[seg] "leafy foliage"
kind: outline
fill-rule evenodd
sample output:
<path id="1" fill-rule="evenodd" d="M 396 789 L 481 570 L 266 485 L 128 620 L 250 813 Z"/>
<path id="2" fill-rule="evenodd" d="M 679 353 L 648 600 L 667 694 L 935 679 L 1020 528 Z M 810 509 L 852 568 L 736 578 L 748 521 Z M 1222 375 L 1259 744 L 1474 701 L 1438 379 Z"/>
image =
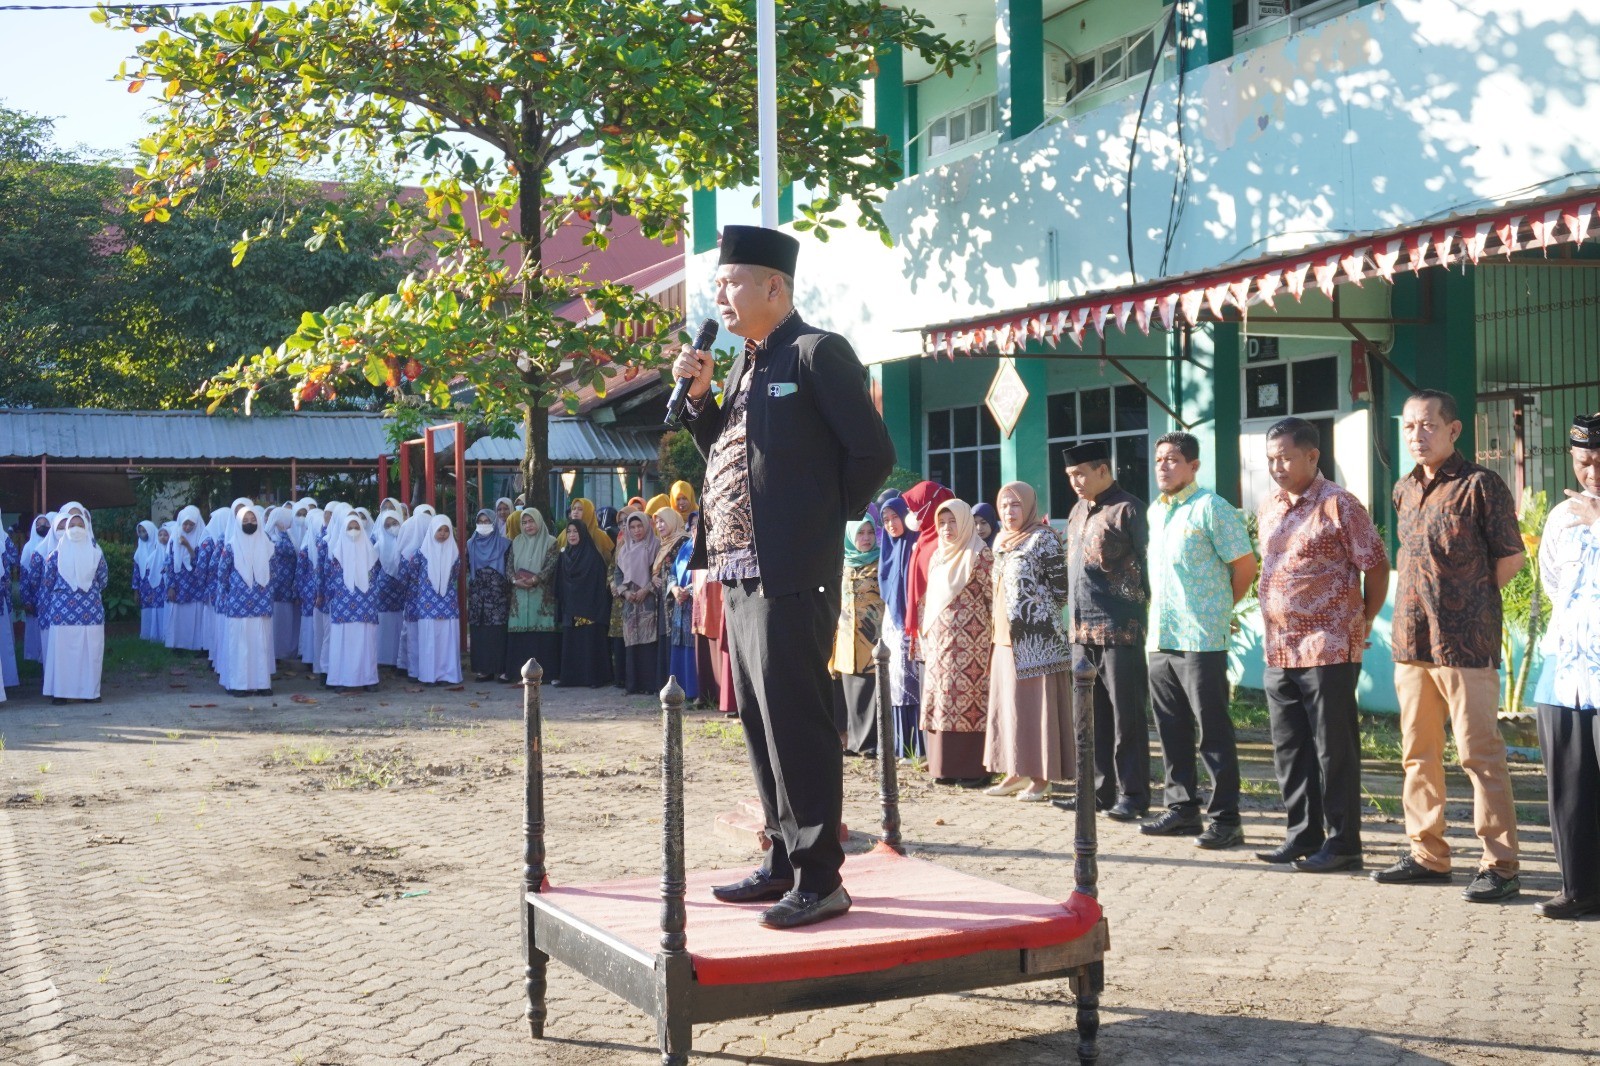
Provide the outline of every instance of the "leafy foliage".
<path id="1" fill-rule="evenodd" d="M 1501 591 L 1504 622 L 1502 633 L 1502 658 L 1507 667 L 1503 681 L 1502 714 L 1516 715 L 1524 712 L 1524 696 L 1548 617 L 1548 612 L 1538 574 L 1540 540 L 1549 509 L 1547 493 L 1525 488 L 1519 504 L 1519 527 L 1526 551 L 1527 563 Z M 1519 642 L 1523 651 L 1519 661 L 1514 653 Z"/>
<path id="2" fill-rule="evenodd" d="M 108 573 L 107 585 L 102 595 L 106 622 L 111 623 L 127 620 L 138 616 L 140 610 L 137 597 L 132 588 L 134 544 L 116 543 L 101 539 L 98 543 L 105 557 Z"/>
<path id="3" fill-rule="evenodd" d="M 644 235 L 670 240 L 682 229 L 690 188 L 748 186 L 757 182 L 754 0 L 404 0 L 315 0 L 303 7 L 246 6 L 190 13 L 174 7 L 103 10 L 96 16 L 119 27 L 151 30 L 124 73 L 131 89 L 160 88 L 168 113 L 145 143 L 134 204 L 155 220 L 169 215 L 229 168 L 267 174 L 281 164 L 327 162 L 401 166 L 422 177 L 427 220 L 395 216 L 391 234 L 403 246 L 432 243 L 435 263 L 392 289 L 306 313 L 289 339 L 215 378 L 211 392 L 216 404 L 242 393 L 247 406 L 275 381 L 291 380 L 298 402 L 321 400 L 354 380 L 443 410 L 473 405 L 491 414 L 525 411 L 528 453 L 524 473 L 536 504 L 547 504 L 546 407 L 583 386 L 600 390 L 619 365 L 657 363 L 675 338 L 677 314 L 627 285 L 599 282 L 543 256 L 543 237 L 569 222 L 585 226 L 585 244 L 603 250 L 618 217 L 637 218 Z M 875 73 L 878 50 L 905 46 L 946 74 L 970 58 L 916 15 L 869 0 L 789 0 L 779 52 L 781 177 L 814 191 L 797 224 L 825 238 L 835 210 L 850 204 L 863 224 L 882 233 L 881 192 L 900 172 L 881 134 L 861 123 L 860 85 Z M 331 237 L 346 223 L 338 204 L 305 216 L 315 235 Z"/>
<path id="4" fill-rule="evenodd" d="M 662 482 L 669 485 L 680 480 L 688 482 L 694 489 L 697 497 L 701 494 L 706 467 L 704 459 L 700 453 L 691 433 L 686 429 L 678 429 L 663 435 L 660 441 L 658 463 Z"/>

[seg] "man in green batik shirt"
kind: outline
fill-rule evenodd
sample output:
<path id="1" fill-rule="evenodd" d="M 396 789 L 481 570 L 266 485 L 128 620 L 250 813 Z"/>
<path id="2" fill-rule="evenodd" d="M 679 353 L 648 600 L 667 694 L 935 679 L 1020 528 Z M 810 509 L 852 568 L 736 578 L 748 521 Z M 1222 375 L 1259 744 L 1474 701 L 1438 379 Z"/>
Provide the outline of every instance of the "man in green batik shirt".
<path id="1" fill-rule="evenodd" d="M 1147 642 L 1150 694 L 1164 757 L 1166 813 L 1141 827 L 1149 835 L 1195 835 L 1195 845 L 1208 849 L 1230 848 L 1244 842 L 1239 813 L 1240 778 L 1234 730 L 1229 715 L 1228 644 L 1234 605 L 1247 594 L 1257 572 L 1256 559 L 1242 514 L 1219 496 L 1194 482 L 1200 465 L 1198 440 L 1186 432 L 1161 435 L 1156 444 L 1155 470 L 1160 496 L 1149 506 L 1149 574 L 1152 596 Z M 1214 784 L 1207 812 L 1211 823 L 1202 830 L 1196 754 L 1197 724 L 1199 753 Z"/>

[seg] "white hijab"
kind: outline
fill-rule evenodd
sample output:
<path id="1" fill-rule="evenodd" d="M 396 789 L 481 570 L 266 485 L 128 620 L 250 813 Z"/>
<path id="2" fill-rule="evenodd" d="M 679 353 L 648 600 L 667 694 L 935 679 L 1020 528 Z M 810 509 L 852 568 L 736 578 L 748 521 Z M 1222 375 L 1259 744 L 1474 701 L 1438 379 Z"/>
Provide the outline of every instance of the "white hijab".
<path id="1" fill-rule="evenodd" d="M 55 547 L 58 571 L 70 586 L 80 592 L 88 592 L 92 587 L 103 555 L 100 548 L 93 542 L 92 533 L 81 542 L 74 541 L 63 531 L 59 542 Z M 86 517 L 74 513 L 65 515 L 62 520 L 70 522 L 72 517 L 84 517 L 84 527 L 88 532 L 88 521 Z"/>
<path id="2" fill-rule="evenodd" d="M 234 530 L 230 544 L 234 553 L 234 568 L 243 577 L 247 584 L 258 587 L 270 585 L 270 564 L 274 546 L 265 531 L 262 509 L 252 505 L 243 509 L 239 517 L 254 516 L 256 528 L 253 533 L 247 534 L 240 528 Z"/>
<path id="3" fill-rule="evenodd" d="M 323 530 L 323 511 L 314 505 L 308 510 L 297 548 L 307 552 L 308 556 L 315 562 L 317 540 Z"/>
<path id="4" fill-rule="evenodd" d="M 157 539 L 158 528 L 154 522 L 146 520 L 139 523 L 138 529 L 145 531 L 146 539 L 138 543 L 134 555 L 134 565 L 147 582 L 155 583 L 154 571 L 160 568 L 163 558 L 163 550 Z"/>
<path id="5" fill-rule="evenodd" d="M 176 558 L 174 554 L 181 536 L 181 527 L 175 519 L 161 525 L 160 529 L 168 534 L 168 542 L 164 545 L 160 545 L 158 540 L 158 546 L 160 553 L 160 565 L 164 568 L 170 563 L 174 562 Z"/>
<path id="6" fill-rule="evenodd" d="M 51 512 L 41 516 L 35 516 L 29 527 L 30 531 L 29 538 L 21 552 L 19 564 L 22 569 L 26 570 L 32 557 L 36 555 L 46 555 L 44 548 L 57 519 L 57 512 Z M 46 530 L 43 534 L 38 533 L 36 528 L 40 517 L 45 518 Z"/>
<path id="7" fill-rule="evenodd" d="M 460 552 L 449 517 L 435 516 L 429 520 L 421 550 L 427 565 L 427 576 L 435 591 L 441 595 L 447 595 L 451 586 L 451 568 L 459 558 Z M 452 535 L 443 542 L 436 540 L 436 533 L 440 528 L 452 531 Z"/>
<path id="8" fill-rule="evenodd" d="M 66 542 L 65 531 L 69 521 L 74 515 L 65 511 L 52 512 L 51 523 L 51 530 L 46 536 L 40 550 L 45 557 L 47 566 L 50 555 L 62 544 Z"/>
<path id="9" fill-rule="evenodd" d="M 986 549 L 986 543 L 977 535 L 975 522 L 969 505 L 959 499 L 945 501 L 935 510 L 934 519 L 936 523 L 939 513 L 949 510 L 956 518 L 955 542 L 948 544 L 941 538 L 938 542 L 929 567 L 928 587 L 918 616 L 931 622 L 942 611 L 949 606 L 970 581 L 979 553 Z"/>
<path id="10" fill-rule="evenodd" d="M 338 561 L 343 571 L 343 581 L 347 590 L 364 593 L 369 590 L 372 568 L 377 559 L 377 553 L 367 534 L 364 522 L 358 514 L 352 512 L 346 516 L 343 526 L 336 532 L 330 531 L 329 546 L 329 559 Z M 346 532 L 353 526 L 360 535 L 351 539 Z"/>
<path id="11" fill-rule="evenodd" d="M 397 577 L 401 560 L 400 549 L 401 531 L 406 520 L 397 510 L 379 512 L 375 544 L 379 561 L 385 573 L 391 577 Z M 395 519 L 396 527 L 391 533 L 389 523 L 390 518 Z"/>
<path id="12" fill-rule="evenodd" d="M 214 509 L 206 526 L 207 538 L 214 542 L 213 551 L 218 551 L 231 544 L 231 536 L 234 523 L 234 516 L 231 508 L 224 507 Z"/>
<path id="13" fill-rule="evenodd" d="M 427 535 L 430 516 L 419 513 L 415 513 L 402 523 L 397 540 L 397 567 L 413 556 L 421 549 L 424 537 Z"/>
<path id="14" fill-rule="evenodd" d="M 175 545 L 170 546 L 169 550 L 173 551 L 174 570 L 191 571 L 195 555 L 199 547 L 209 539 L 206 522 L 197 506 L 190 505 L 183 508 L 176 517 L 178 531 L 177 536 L 190 548 L 188 552 L 179 551 Z M 188 533 L 182 532 L 182 525 L 186 520 L 194 523 L 194 529 Z"/>

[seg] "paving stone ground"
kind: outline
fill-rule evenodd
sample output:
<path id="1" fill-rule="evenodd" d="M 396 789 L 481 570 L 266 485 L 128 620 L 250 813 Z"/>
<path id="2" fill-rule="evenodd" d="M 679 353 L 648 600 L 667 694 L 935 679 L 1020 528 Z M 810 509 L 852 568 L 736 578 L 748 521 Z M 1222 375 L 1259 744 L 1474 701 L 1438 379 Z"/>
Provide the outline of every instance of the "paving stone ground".
<path id="1" fill-rule="evenodd" d="M 280 682 L 274 699 L 230 700 L 201 669 L 116 678 L 102 704 L 58 707 L 22 692 L 0 711 L 0 1064 L 474 1064 L 640 1065 L 659 1062 L 652 1025 L 636 1011 L 560 965 L 551 965 L 549 1039 L 534 1043 L 523 1023 L 516 900 L 521 864 L 521 727 L 518 689 L 478 684 L 456 692 L 386 681 L 383 692 L 344 697 L 313 689 L 304 679 Z M 1103 822 L 1100 884 L 1112 932 L 1100 1047 L 1103 1063 L 1579 1063 L 1600 1054 L 1600 924 L 1540 921 L 1530 904 L 1557 889 L 1548 829 L 1524 826 L 1525 898 L 1505 907 L 1466 904 L 1455 887 L 1383 888 L 1358 875 L 1316 877 L 1263 866 L 1245 850 L 1214 854 Z M 698 1062 L 998 1065 L 1073 1062 L 1072 1006 L 1064 982 L 700 1026 L 695 1035 Z M 648 699 L 546 690 L 551 880 L 570 883 L 652 873 L 659 859 L 659 717 Z M 906 781 L 902 814 L 910 852 L 1044 894 L 1070 891 L 1070 817 L 1049 809 Z M 715 715 L 693 714 L 687 724 L 688 862 L 697 869 L 741 866 L 753 857 L 712 834 L 713 817 L 750 793 L 740 739 Z M 1249 749 L 1253 805 L 1244 818 L 1252 847 L 1277 843 L 1284 825 L 1259 743 Z M 854 762 L 847 775 L 846 820 L 857 829 L 876 824 L 873 767 Z M 1452 830 L 1463 872 L 1475 863 L 1464 779 L 1452 774 Z M 1368 867 L 1388 863 L 1403 835 L 1375 809 L 1365 825 Z M 1383 808 L 1395 811 L 1393 767 L 1371 766 L 1366 787 Z M 1543 779 L 1519 768 L 1517 789 L 1525 811 L 1542 810 Z"/>

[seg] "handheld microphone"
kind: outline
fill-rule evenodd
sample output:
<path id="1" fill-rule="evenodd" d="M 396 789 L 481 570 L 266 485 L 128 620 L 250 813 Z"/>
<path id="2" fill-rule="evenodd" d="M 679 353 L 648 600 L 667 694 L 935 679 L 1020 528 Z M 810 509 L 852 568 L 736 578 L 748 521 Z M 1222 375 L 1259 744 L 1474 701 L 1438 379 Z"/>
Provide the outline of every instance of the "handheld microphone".
<path id="1" fill-rule="evenodd" d="M 692 379 L 679 377 L 668 400 L 664 424 L 668 427 L 675 427 L 681 423 Z M 693 344 L 694 351 L 708 351 L 715 339 L 719 328 L 717 321 L 712 318 L 707 318 L 703 322 Z"/>

